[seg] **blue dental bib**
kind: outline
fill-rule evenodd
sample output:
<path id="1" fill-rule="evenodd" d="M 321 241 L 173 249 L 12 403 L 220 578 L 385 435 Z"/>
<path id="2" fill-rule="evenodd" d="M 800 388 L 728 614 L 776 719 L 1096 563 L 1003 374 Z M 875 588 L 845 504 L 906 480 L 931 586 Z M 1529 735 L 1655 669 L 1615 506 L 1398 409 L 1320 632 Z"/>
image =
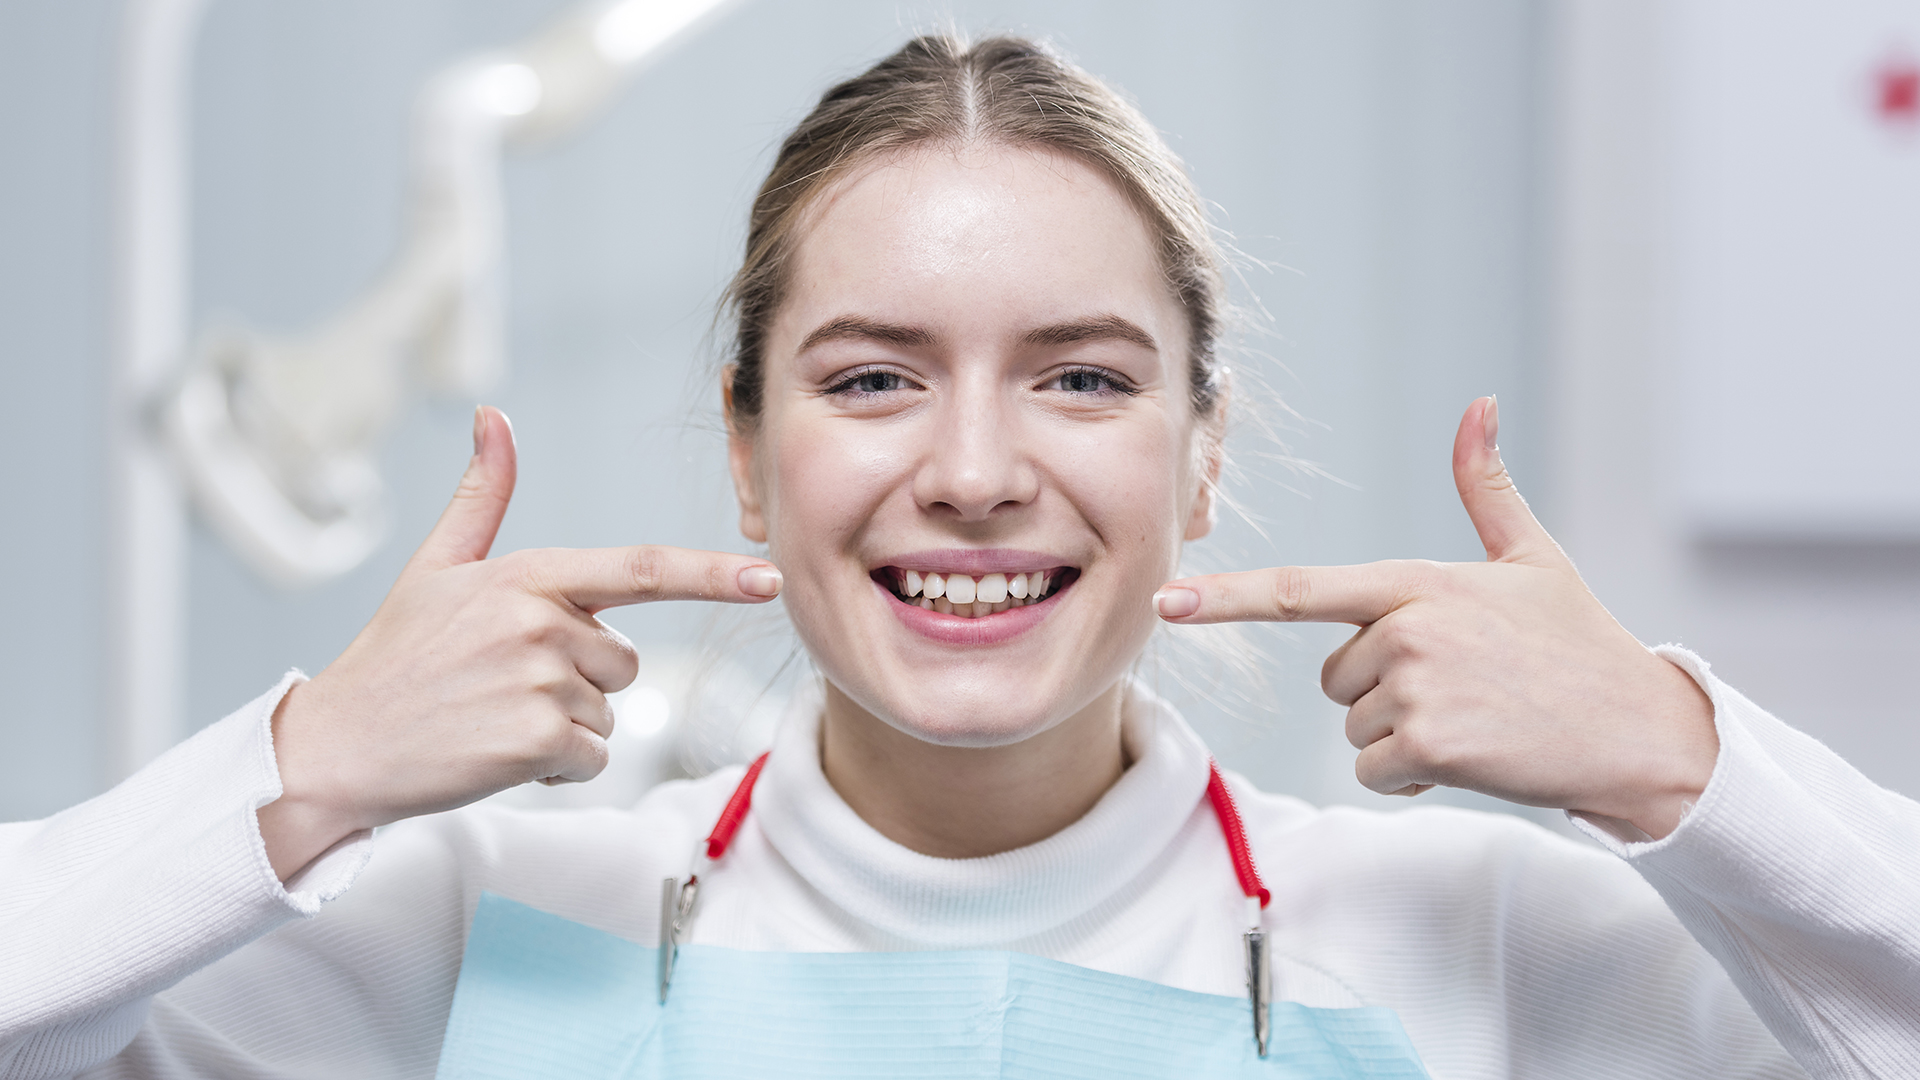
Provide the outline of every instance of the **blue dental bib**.
<path id="1" fill-rule="evenodd" d="M 1283 1002 L 1273 1004 L 1269 1057 L 1256 1056 L 1246 999 L 1193 992 L 1009 952 L 773 953 L 690 945 L 680 949 L 668 1003 L 659 1004 L 656 950 L 485 892 L 469 934 L 437 1074 L 440 1080 L 545 1077 L 588 1078 L 854 1077 L 1053 1078 L 1186 1077 L 1339 1080 L 1428 1080 L 1396 1013 L 1384 1008 L 1319 1009 Z"/>

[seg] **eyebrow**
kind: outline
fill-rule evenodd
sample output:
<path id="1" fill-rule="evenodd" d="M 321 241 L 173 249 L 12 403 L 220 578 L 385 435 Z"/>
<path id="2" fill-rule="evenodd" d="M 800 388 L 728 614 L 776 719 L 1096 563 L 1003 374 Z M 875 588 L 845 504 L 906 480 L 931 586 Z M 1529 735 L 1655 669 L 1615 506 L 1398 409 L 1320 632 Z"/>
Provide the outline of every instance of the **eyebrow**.
<path id="1" fill-rule="evenodd" d="M 1023 336 L 1026 344 L 1038 346 L 1059 346 L 1097 340 L 1121 340 L 1156 352 L 1159 345 L 1150 334 L 1132 321 L 1110 314 L 1034 328 Z M 926 347 L 935 343 L 935 336 L 924 328 L 881 322 L 858 316 L 841 316 L 830 320 L 814 330 L 803 340 L 798 351 L 804 352 L 823 342 L 848 338 L 873 340 L 904 347 Z"/>
<path id="2" fill-rule="evenodd" d="M 813 331 L 803 340 L 798 351 L 804 352 L 823 342 L 849 338 L 875 340 L 903 347 L 925 347 L 934 343 L 934 336 L 925 329 L 897 324 L 883 323 L 857 316 L 841 316 L 828 321 Z"/>
<path id="3" fill-rule="evenodd" d="M 1025 340 L 1029 345 L 1046 346 L 1058 346 L 1096 340 L 1119 340 L 1131 343 L 1152 351 L 1158 351 L 1158 345 L 1153 337 L 1137 324 L 1115 315 L 1104 315 L 1036 328 L 1025 335 Z"/>

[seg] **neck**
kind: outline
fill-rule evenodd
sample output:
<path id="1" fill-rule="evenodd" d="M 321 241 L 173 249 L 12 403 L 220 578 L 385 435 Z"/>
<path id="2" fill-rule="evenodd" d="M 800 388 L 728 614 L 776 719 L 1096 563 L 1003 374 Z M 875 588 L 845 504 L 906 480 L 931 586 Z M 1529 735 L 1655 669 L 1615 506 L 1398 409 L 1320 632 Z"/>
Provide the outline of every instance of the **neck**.
<path id="1" fill-rule="evenodd" d="M 1029 845 L 1053 835 L 1084 816 L 1120 777 L 1126 766 L 1121 730 L 1122 684 L 1118 683 L 1070 718 L 1017 744 L 982 749 L 933 745 L 896 729 L 853 702 L 828 681 L 821 735 L 821 764 L 828 781 L 859 816 L 887 838 L 921 854 L 944 858 L 982 857 Z"/>

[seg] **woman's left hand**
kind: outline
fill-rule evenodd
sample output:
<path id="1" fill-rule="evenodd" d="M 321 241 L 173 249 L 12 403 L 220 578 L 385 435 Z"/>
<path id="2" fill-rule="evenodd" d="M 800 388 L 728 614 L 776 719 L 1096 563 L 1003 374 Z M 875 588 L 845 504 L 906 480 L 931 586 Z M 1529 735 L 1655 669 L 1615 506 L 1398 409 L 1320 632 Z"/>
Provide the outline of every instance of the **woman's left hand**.
<path id="1" fill-rule="evenodd" d="M 1497 454 L 1497 405 L 1486 397 L 1469 406 L 1455 439 L 1452 464 L 1459 493 L 1489 556 L 1483 564 L 1398 561 L 1339 567 L 1287 567 L 1169 581 L 1155 597 L 1161 617 L 1178 624 L 1248 621 L 1349 622 L 1362 629 L 1325 661 L 1321 684 L 1330 698 L 1349 707 L 1345 734 L 1360 751 L 1355 769 L 1360 782 L 1377 792 L 1415 794 L 1439 784 L 1478 791 L 1518 803 L 1577 811 L 1627 838 L 1666 836 L 1708 783 L 1719 748 L 1710 701 L 1688 674 L 1643 646 L 1606 611 L 1520 497 Z"/>

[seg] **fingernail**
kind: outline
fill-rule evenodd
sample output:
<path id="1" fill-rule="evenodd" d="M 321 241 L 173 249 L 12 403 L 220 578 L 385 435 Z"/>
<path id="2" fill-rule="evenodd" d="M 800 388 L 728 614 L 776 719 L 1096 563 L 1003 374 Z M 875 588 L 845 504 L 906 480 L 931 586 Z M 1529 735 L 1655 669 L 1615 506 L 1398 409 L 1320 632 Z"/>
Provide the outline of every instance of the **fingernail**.
<path id="1" fill-rule="evenodd" d="M 473 429 L 473 440 L 474 452 L 476 456 L 480 454 L 486 428 L 486 418 L 484 406 L 476 406 Z"/>
<path id="2" fill-rule="evenodd" d="M 783 576 L 774 566 L 762 564 L 745 568 L 740 571 L 737 580 L 742 591 L 752 596 L 773 597 L 779 595 L 783 582 Z"/>
<path id="3" fill-rule="evenodd" d="M 1181 587 L 1170 587 L 1159 590 L 1154 597 L 1155 608 L 1162 618 L 1179 618 L 1194 614 L 1200 606 L 1200 597 L 1196 591 Z"/>
<path id="4" fill-rule="evenodd" d="M 1496 451 L 1499 424 L 1497 396 L 1490 396 L 1488 405 L 1483 415 L 1484 439 L 1484 448 L 1488 451 Z"/>

